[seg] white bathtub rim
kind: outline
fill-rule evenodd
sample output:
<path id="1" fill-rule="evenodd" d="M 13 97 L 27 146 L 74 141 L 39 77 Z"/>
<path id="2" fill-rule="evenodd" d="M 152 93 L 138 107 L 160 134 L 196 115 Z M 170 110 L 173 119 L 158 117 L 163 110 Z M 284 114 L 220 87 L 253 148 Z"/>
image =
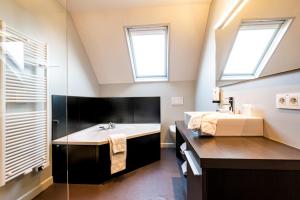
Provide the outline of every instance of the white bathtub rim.
<path id="1" fill-rule="evenodd" d="M 89 128 L 73 133 L 58 139 L 52 141 L 52 144 L 61 145 L 99 145 L 108 144 L 108 138 L 104 138 L 92 140 L 80 140 L 82 141 L 71 139 L 77 134 L 82 134 L 83 132 L 87 133 L 92 130 L 104 124 L 98 124 Z M 146 126 L 151 127 L 146 131 L 141 128 L 141 130 L 137 129 L 137 131 L 133 134 L 129 134 L 126 139 L 130 139 L 144 136 L 149 135 L 156 134 L 161 132 L 161 124 L 155 124 L 151 123 L 153 124 L 116 124 L 116 126 L 139 126 L 141 127 Z M 109 131 L 113 131 L 113 128 L 112 130 Z"/>

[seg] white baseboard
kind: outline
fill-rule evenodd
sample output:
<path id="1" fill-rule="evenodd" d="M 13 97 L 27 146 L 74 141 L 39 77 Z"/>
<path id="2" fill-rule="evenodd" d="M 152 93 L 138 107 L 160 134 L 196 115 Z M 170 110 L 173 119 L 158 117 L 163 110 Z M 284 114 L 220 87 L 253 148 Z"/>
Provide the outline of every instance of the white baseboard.
<path id="1" fill-rule="evenodd" d="M 53 178 L 52 176 L 48 178 L 42 182 L 37 186 L 35 187 L 31 190 L 26 193 L 17 199 L 18 200 L 31 200 L 43 191 L 47 189 L 47 188 L 53 184 Z"/>
<path id="2" fill-rule="evenodd" d="M 175 148 L 175 143 L 161 143 L 161 148 Z"/>

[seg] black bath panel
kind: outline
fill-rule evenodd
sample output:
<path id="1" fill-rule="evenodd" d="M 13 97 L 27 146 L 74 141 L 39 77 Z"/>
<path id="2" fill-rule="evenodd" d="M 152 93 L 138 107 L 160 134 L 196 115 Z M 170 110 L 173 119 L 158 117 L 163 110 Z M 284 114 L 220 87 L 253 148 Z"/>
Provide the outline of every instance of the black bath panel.
<path id="1" fill-rule="evenodd" d="M 133 103 L 131 99 L 132 98 L 98 98 L 97 101 L 97 115 L 96 117 L 99 122 L 104 123 L 112 122 L 115 123 L 133 123 Z"/>
<path id="2" fill-rule="evenodd" d="M 98 103 L 98 98 L 82 97 L 76 97 L 77 101 L 78 103 L 79 101 L 79 128 L 80 126 L 79 130 L 85 129 L 95 125 L 99 123 L 99 121 L 97 117 L 99 115 L 98 110 L 97 110 L 99 106 Z"/>
<path id="3" fill-rule="evenodd" d="M 133 113 L 134 123 L 159 123 L 161 122 L 160 107 L 160 97 L 139 97 L 137 98 L 132 98 L 133 109 Z"/>
<path id="4" fill-rule="evenodd" d="M 126 170 L 112 175 L 110 173 L 110 165 L 109 146 L 108 144 L 98 145 L 52 145 L 53 153 L 52 152 L 53 160 L 53 165 L 52 170 L 55 183 L 66 183 L 67 181 L 66 171 L 68 165 L 68 183 L 79 184 L 100 184 L 114 177 L 127 173 L 154 162 L 160 160 L 160 133 L 154 134 L 128 139 L 127 144 L 127 153 Z M 67 151 L 68 153 L 68 159 L 67 156 Z"/>
<path id="5" fill-rule="evenodd" d="M 67 100 L 66 96 L 62 96 L 54 95 L 52 97 L 52 140 L 53 140 L 66 136 L 67 132 L 66 128 L 67 108 Z"/>
<path id="6" fill-rule="evenodd" d="M 126 97 L 106 98 L 84 97 L 65 96 L 53 95 L 52 98 L 52 123 L 53 127 L 52 136 L 53 140 L 95 125 L 101 123 L 106 123 L 110 122 L 117 123 L 161 123 L 160 104 L 160 97 Z"/>

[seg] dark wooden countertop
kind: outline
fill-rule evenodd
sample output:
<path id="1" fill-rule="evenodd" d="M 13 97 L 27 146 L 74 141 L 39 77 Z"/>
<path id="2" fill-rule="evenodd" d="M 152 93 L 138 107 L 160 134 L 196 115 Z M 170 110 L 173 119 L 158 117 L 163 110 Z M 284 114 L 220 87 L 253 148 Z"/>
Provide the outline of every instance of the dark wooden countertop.
<path id="1" fill-rule="evenodd" d="M 265 169 L 288 170 L 300 170 L 300 150 L 278 142 L 273 141 L 264 137 L 200 137 L 192 131 L 187 129 L 183 121 L 177 121 L 176 126 L 185 140 L 187 141 L 189 145 L 200 160 L 200 164 L 202 168 L 219 168 L 242 169 Z"/>

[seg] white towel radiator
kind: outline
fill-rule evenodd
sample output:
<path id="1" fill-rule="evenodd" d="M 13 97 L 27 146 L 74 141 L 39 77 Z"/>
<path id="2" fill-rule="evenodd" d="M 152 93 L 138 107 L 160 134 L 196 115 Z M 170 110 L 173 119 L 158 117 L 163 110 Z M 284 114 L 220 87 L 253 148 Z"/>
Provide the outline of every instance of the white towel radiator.
<path id="1" fill-rule="evenodd" d="M 0 154 L 0 186 L 5 185 L 9 181 L 21 175 L 30 173 L 34 170 L 40 170 L 49 165 L 49 136 L 48 97 L 47 70 L 47 45 L 30 38 L 10 27 L 0 20 L 0 54 L 1 58 L 0 63 Z"/>

